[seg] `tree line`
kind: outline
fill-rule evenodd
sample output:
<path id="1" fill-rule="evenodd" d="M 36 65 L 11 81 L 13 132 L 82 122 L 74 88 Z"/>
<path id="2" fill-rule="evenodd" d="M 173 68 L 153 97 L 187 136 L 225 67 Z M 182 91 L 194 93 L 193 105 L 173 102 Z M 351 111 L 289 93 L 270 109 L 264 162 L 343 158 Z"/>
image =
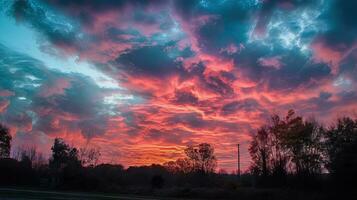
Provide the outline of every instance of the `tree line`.
<path id="1" fill-rule="evenodd" d="M 302 184 L 306 184 L 306 180 L 312 180 L 327 174 L 333 179 L 334 183 L 344 187 L 354 184 L 357 173 L 357 120 L 347 117 L 339 118 L 336 123 L 328 127 L 323 126 L 313 119 L 305 119 L 301 116 L 297 115 L 294 110 L 289 110 L 285 117 L 281 117 L 277 115 L 272 115 L 268 123 L 260 127 L 254 135 L 249 150 L 252 160 L 252 164 L 249 171 L 258 178 L 258 183 L 262 185 L 272 185 L 276 184 L 281 185 L 287 184 L 288 177 L 294 177 L 297 179 L 302 179 Z"/>
<path id="2" fill-rule="evenodd" d="M 324 126 L 313 119 L 306 119 L 296 114 L 294 110 L 289 110 L 286 116 L 272 115 L 265 125 L 261 126 L 253 135 L 248 149 L 251 156 L 251 164 L 248 170 L 239 177 L 235 174 L 229 174 L 223 171 L 216 172 L 217 160 L 213 146 L 207 143 L 187 146 L 184 150 L 182 158 L 161 164 L 154 164 L 147 166 L 133 166 L 126 168 L 119 164 L 112 164 L 100 163 L 101 151 L 97 148 L 77 148 L 70 145 L 60 138 L 55 138 L 51 150 L 51 156 L 47 159 L 34 147 L 23 147 L 11 151 L 11 142 L 12 138 L 9 130 L 4 125 L 0 125 L 0 186 L 21 186 L 40 187 L 52 189 L 62 189 L 146 194 L 153 195 L 167 192 L 167 196 L 211 198 L 220 197 L 237 197 L 243 194 L 251 200 L 253 196 L 266 195 L 266 190 L 256 190 L 248 195 L 237 191 L 241 188 L 311 188 L 324 191 L 328 194 L 338 188 L 352 188 L 356 186 L 357 170 L 357 120 L 347 117 L 339 118 L 332 126 Z M 290 193 L 286 194 L 290 199 Z"/>
<path id="3" fill-rule="evenodd" d="M 217 164 L 213 146 L 207 143 L 187 146 L 184 151 L 184 158 L 162 164 L 153 164 L 149 166 L 133 166 L 126 169 L 121 164 L 113 164 L 99 163 L 101 155 L 100 149 L 96 148 L 77 148 L 70 145 L 64 140 L 60 138 L 55 138 L 51 150 L 51 156 L 47 159 L 34 147 L 22 147 L 15 149 L 11 156 L 11 142 L 12 138 L 9 129 L 0 124 L 0 186 L 20 186 L 18 185 L 28 186 L 43 187 L 55 189 L 71 189 L 109 191 L 121 191 L 142 190 L 152 189 L 173 186 L 182 186 L 187 184 L 201 186 L 212 186 L 216 183 L 211 178 L 214 174 Z"/>

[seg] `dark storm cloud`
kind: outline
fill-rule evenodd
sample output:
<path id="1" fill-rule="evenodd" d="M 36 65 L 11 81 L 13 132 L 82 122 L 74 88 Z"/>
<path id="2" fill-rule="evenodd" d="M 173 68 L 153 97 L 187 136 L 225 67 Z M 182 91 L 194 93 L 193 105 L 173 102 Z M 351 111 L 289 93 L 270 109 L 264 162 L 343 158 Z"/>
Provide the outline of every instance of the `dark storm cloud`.
<path id="1" fill-rule="evenodd" d="M 199 100 L 194 94 L 191 93 L 193 92 L 187 91 L 179 91 L 179 90 L 175 92 L 175 97 L 174 102 L 180 104 L 197 104 Z"/>
<path id="2" fill-rule="evenodd" d="M 285 65 L 281 69 L 274 71 L 274 70 L 269 74 L 265 74 L 267 80 L 268 79 L 270 87 L 273 89 L 282 89 L 293 88 L 298 87 L 304 84 L 307 86 L 313 86 L 309 84 L 315 84 L 310 80 L 317 80 L 329 77 L 330 71 L 329 67 L 325 64 L 316 64 L 297 51 L 292 51 L 282 56 L 281 62 Z"/>
<path id="3" fill-rule="evenodd" d="M 334 112 L 343 106 L 354 105 L 355 101 L 356 101 L 357 97 L 356 93 L 351 91 L 343 91 L 336 94 L 333 94 L 326 92 L 322 92 L 316 97 L 315 97 L 295 103 L 302 106 L 300 110 L 302 112 L 313 116 L 317 114 L 321 117 L 325 117 L 326 116 L 331 115 L 331 112 Z M 336 117 L 342 114 L 343 113 L 335 113 Z M 332 99 L 334 95 L 336 99 Z"/>
<path id="4" fill-rule="evenodd" d="M 324 32 L 319 34 L 316 38 L 317 42 L 321 42 L 325 44 L 325 48 L 333 50 L 337 52 L 345 53 L 352 48 L 356 49 L 355 45 L 357 41 L 357 24 L 356 20 L 357 16 L 355 9 L 357 5 L 357 1 L 351 0 L 340 1 L 338 0 L 333 0 L 328 7 L 327 12 L 320 18 L 326 21 L 330 26 L 328 30 Z"/>
<path id="5" fill-rule="evenodd" d="M 107 129 L 108 112 L 109 107 L 103 104 L 104 93 L 93 81 L 88 78 L 77 75 L 71 75 L 68 88 L 65 88 L 61 94 L 56 94 L 49 97 L 38 95 L 33 98 L 32 109 L 42 116 L 38 119 L 39 127 L 43 132 L 55 129 L 61 127 L 66 127 L 70 130 L 80 129 L 81 133 L 85 136 L 89 138 L 104 134 Z M 53 123 L 57 121 L 60 123 L 53 127 Z M 43 123 L 42 120 L 46 120 Z"/>
<path id="6" fill-rule="evenodd" d="M 79 38 L 78 32 L 80 32 L 78 28 L 78 24 L 74 24 L 68 23 L 65 19 L 55 16 L 53 12 L 46 10 L 46 8 L 38 3 L 39 2 L 24 0 L 18 0 L 13 3 L 12 7 L 8 10 L 9 14 L 14 16 L 15 19 L 20 22 L 24 22 L 30 24 L 34 28 L 43 34 L 53 44 L 66 47 L 67 46 L 73 46 L 78 45 L 74 43 L 76 43 Z"/>
<path id="7" fill-rule="evenodd" d="M 41 131 L 48 134 L 55 132 L 62 131 L 65 127 L 70 130 L 74 131 L 79 128 L 85 136 L 90 137 L 97 134 L 103 134 L 105 131 L 104 127 L 94 127 L 88 128 L 94 121 L 99 122 L 104 126 L 107 120 L 106 114 L 108 110 L 103 103 L 103 91 L 90 79 L 78 74 L 66 74 L 56 71 L 49 70 L 39 61 L 18 53 L 13 52 L 2 45 L 0 51 L 1 58 L 0 63 L 0 81 L 2 90 L 10 91 L 15 95 L 6 97 L 11 102 L 8 106 L 2 113 L 1 120 L 12 126 L 30 131 Z"/>
<path id="8" fill-rule="evenodd" d="M 234 95 L 234 91 L 232 87 L 227 83 L 224 81 L 218 76 L 210 76 L 205 79 L 205 84 L 207 87 L 209 89 L 223 96 L 227 96 Z"/>
<path id="9" fill-rule="evenodd" d="M 275 90 L 294 88 L 305 84 L 309 86 L 309 81 L 313 79 L 316 80 L 329 77 L 330 69 L 327 64 L 317 63 L 313 62 L 310 57 L 296 48 L 289 50 L 277 48 L 275 52 L 270 51 L 269 47 L 253 44 L 248 46 L 240 53 L 235 55 L 235 64 L 246 76 L 253 80 L 268 83 L 270 89 Z M 263 58 L 276 58 L 281 67 L 276 68 L 263 65 L 259 60 Z"/>
<path id="10" fill-rule="evenodd" d="M 202 118 L 199 114 L 195 113 L 187 113 L 183 114 L 178 114 L 167 119 L 167 123 L 170 124 L 183 124 L 193 128 L 203 128 L 209 125 L 209 122 L 202 119 Z"/>
<path id="11" fill-rule="evenodd" d="M 234 89 L 231 84 L 236 78 L 234 75 L 228 72 L 224 72 L 222 71 L 218 73 L 208 74 L 204 74 L 207 67 L 204 63 L 200 62 L 201 63 L 196 63 L 192 64 L 191 69 L 188 71 L 182 71 L 181 76 L 182 81 L 189 80 L 194 78 L 198 78 L 199 82 L 198 81 L 199 86 L 211 92 L 213 92 L 221 96 L 231 97 L 234 96 Z"/>
<path id="12" fill-rule="evenodd" d="M 214 19 L 208 22 L 204 25 L 197 31 L 200 47 L 202 49 L 206 52 L 213 53 L 218 53 L 224 48 L 225 48 L 231 44 L 239 44 L 245 42 L 247 39 L 247 33 L 249 29 L 249 25 L 247 22 L 231 21 L 226 21 L 222 18 Z"/>
<path id="13" fill-rule="evenodd" d="M 147 40 L 139 31 L 132 29 L 133 30 L 128 30 L 112 27 L 108 27 L 106 31 L 105 38 L 105 39 L 110 40 L 117 42 L 130 42 L 135 43 L 146 42 Z"/>
<path id="14" fill-rule="evenodd" d="M 174 43 L 163 46 L 146 46 L 136 49 L 131 50 L 120 55 L 115 61 L 122 69 L 130 74 L 145 74 L 153 76 L 164 76 L 175 73 L 179 73 L 183 70 L 181 62 L 176 59 L 179 57 L 184 57 L 191 56 L 187 52 L 187 50 L 180 51 L 175 48 Z"/>
<path id="15" fill-rule="evenodd" d="M 166 1 L 164 0 L 146 1 L 148 0 L 79 0 L 75 1 L 69 0 L 48 0 L 44 2 L 46 2 L 53 5 L 65 8 L 74 9 L 72 10 L 79 9 L 88 9 L 94 12 L 98 12 L 110 10 L 114 9 L 116 10 L 128 5 L 134 6 L 138 6 L 159 5 L 166 3 Z"/>
<path id="16" fill-rule="evenodd" d="M 64 89 L 62 94 L 53 95 L 49 97 L 45 96 L 37 96 L 35 97 L 33 105 L 38 108 L 42 107 L 56 108 L 57 111 L 65 113 L 70 113 L 75 115 L 81 117 L 93 116 L 101 110 L 103 96 L 98 86 L 89 79 L 85 77 L 78 76 L 76 77 L 71 77 L 69 82 L 70 86 Z"/>
<path id="17" fill-rule="evenodd" d="M 85 120 L 80 121 L 78 124 L 82 134 L 86 135 L 89 138 L 104 135 L 108 128 L 108 117 L 106 116 L 99 116 L 101 115 Z"/>
<path id="18" fill-rule="evenodd" d="M 164 5 L 168 3 L 168 1 L 162 0 L 149 1 L 143 0 L 93 0 L 85 1 L 81 0 L 77 1 L 67 0 L 49 0 L 44 2 L 48 4 L 49 6 L 61 9 L 69 15 L 77 17 L 84 26 L 91 27 L 95 24 L 96 16 L 109 11 L 121 11 L 128 7 L 134 7 L 142 9 L 152 6 L 159 6 Z M 137 15 L 137 19 L 141 19 L 139 15 Z"/>
<path id="19" fill-rule="evenodd" d="M 259 102 L 254 99 L 243 99 L 245 100 L 238 101 L 234 101 L 224 105 L 222 108 L 222 113 L 225 115 L 233 114 L 240 111 L 251 112 L 253 112 L 261 109 L 261 107 L 259 104 Z"/>
<path id="20" fill-rule="evenodd" d="M 220 15 L 224 18 L 228 20 L 239 20 L 246 19 L 249 13 L 257 7 L 257 2 L 253 0 L 239 1 L 209 1 L 205 0 L 201 1 L 187 1 L 175 0 L 173 5 L 179 14 L 185 19 L 189 20 L 200 15 L 211 14 L 215 14 Z"/>
<path id="21" fill-rule="evenodd" d="M 252 24 L 250 23 L 252 19 L 252 15 L 259 6 L 252 1 L 248 0 L 243 2 L 237 1 L 189 1 L 175 1 L 175 8 L 181 17 L 188 23 L 195 23 L 194 21 L 203 16 L 207 18 L 206 22 L 201 22 L 201 24 L 197 24 L 194 31 L 198 40 L 199 47 L 205 52 L 212 53 L 212 54 L 221 52 L 223 48 L 225 48 L 231 44 L 235 44 L 239 46 L 240 43 L 244 43 L 247 39 L 248 35 L 247 33 Z"/>

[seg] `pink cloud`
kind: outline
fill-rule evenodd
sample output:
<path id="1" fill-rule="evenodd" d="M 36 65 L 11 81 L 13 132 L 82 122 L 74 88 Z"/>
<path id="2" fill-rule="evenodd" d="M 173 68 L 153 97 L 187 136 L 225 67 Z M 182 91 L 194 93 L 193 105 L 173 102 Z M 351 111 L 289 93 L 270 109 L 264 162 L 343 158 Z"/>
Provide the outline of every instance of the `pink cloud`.
<path id="1" fill-rule="evenodd" d="M 245 48 L 243 44 L 239 44 L 239 46 L 237 46 L 234 44 L 230 44 L 228 47 L 224 48 L 223 47 L 220 51 L 220 53 L 224 52 L 230 55 L 232 55 L 233 54 L 241 51 Z"/>
<path id="2" fill-rule="evenodd" d="M 15 95 L 14 94 L 13 92 L 6 90 L 1 90 L 0 88 L 0 97 L 7 97 Z"/>
<path id="3" fill-rule="evenodd" d="M 273 57 L 267 57 L 258 59 L 259 64 L 260 64 L 265 67 L 270 67 L 276 69 L 280 69 L 284 64 L 280 62 L 281 57 L 279 56 L 275 56 Z"/>
<path id="4" fill-rule="evenodd" d="M 46 84 L 41 87 L 41 90 L 40 95 L 44 97 L 49 97 L 53 95 L 59 95 L 63 94 L 65 89 L 70 87 L 70 81 L 66 79 L 58 79 L 50 83 Z"/>
<path id="5" fill-rule="evenodd" d="M 8 100 L 3 100 L 5 101 L 0 101 L 0 113 L 4 112 L 4 110 L 5 112 L 7 108 L 10 103 Z"/>
<path id="6" fill-rule="evenodd" d="M 323 62 L 329 64 L 331 68 L 333 74 L 336 74 L 338 71 L 339 66 L 339 62 L 341 61 L 342 56 L 342 52 L 339 51 L 332 48 L 328 46 L 322 41 L 317 41 L 312 44 L 312 48 L 314 53 L 314 57 L 312 58 L 316 61 L 314 62 Z"/>
<path id="7" fill-rule="evenodd" d="M 333 74 L 337 74 L 339 70 L 339 66 L 341 61 L 353 52 L 353 50 L 357 49 L 357 43 L 347 46 L 344 44 L 337 45 L 333 46 L 329 45 L 325 39 L 321 37 L 320 37 L 313 42 L 311 46 L 312 49 L 314 54 L 313 53 L 313 58 L 315 62 L 323 62 L 329 65 L 331 69 L 331 73 Z"/>

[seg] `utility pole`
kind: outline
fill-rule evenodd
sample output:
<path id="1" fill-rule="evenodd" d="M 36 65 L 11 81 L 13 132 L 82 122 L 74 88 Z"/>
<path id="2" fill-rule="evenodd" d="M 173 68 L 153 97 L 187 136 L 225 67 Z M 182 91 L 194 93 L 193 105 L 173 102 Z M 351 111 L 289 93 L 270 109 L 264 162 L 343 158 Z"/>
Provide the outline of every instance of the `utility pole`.
<path id="1" fill-rule="evenodd" d="M 239 178 L 241 173 L 240 166 L 240 144 L 237 144 L 237 161 L 238 159 L 237 166 L 237 174 Z"/>

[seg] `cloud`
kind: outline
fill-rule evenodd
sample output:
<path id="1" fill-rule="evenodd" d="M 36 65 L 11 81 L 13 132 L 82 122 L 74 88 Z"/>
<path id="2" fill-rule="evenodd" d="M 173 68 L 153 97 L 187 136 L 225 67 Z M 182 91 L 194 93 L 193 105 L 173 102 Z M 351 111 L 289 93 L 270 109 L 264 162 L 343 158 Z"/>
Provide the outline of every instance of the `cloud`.
<path id="1" fill-rule="evenodd" d="M 121 54 L 115 61 L 116 63 L 129 73 L 134 74 L 142 74 L 162 76 L 168 75 L 179 71 L 181 66 L 180 67 L 180 62 L 175 59 L 181 55 L 179 51 L 175 52 L 175 49 L 170 49 L 170 46 L 151 46 L 149 47 L 144 47 L 132 50 L 126 53 Z"/>
<path id="2" fill-rule="evenodd" d="M 6 100 L 2 100 L 4 101 L 0 101 L 0 113 L 1 113 L 6 110 L 6 109 L 8 106 L 10 102 Z"/>
<path id="3" fill-rule="evenodd" d="M 252 133 L 273 113 L 285 113 L 287 109 L 295 108 L 300 113 L 307 116 L 313 115 L 326 124 L 339 113 L 347 113 L 356 108 L 357 77 L 353 75 L 357 74 L 355 0 L 343 1 L 276 0 L 262 1 L 251 0 L 241 1 L 188 1 L 100 0 L 80 1 L 54 0 L 47 1 L 29 0 L 9 2 L 4 8 L 9 15 L 15 18 L 19 26 L 26 26 L 38 33 L 38 42 L 43 53 L 56 55 L 60 59 L 74 58 L 88 63 L 93 69 L 73 68 L 72 72 L 57 71 L 38 60 L 0 45 L 0 104 L 1 120 L 9 124 L 18 136 L 16 141 L 49 142 L 53 137 L 60 136 L 79 146 L 89 141 L 103 148 L 103 160 L 121 162 L 127 165 L 166 161 L 180 157 L 184 146 L 191 143 L 208 142 L 216 145 L 220 168 L 234 169 L 233 149 L 238 141 L 247 149 Z M 85 76 L 96 71 L 111 78 L 114 89 L 97 85 L 99 80 Z M 244 167 L 249 165 L 248 151 L 243 151 Z"/>
<path id="4" fill-rule="evenodd" d="M 104 134 L 106 129 L 93 127 L 89 129 L 90 122 L 101 121 L 101 124 L 105 124 L 111 109 L 104 104 L 104 97 L 109 93 L 98 87 L 90 78 L 77 74 L 68 74 L 50 70 L 39 61 L 18 53 L 12 51 L 3 46 L 0 48 L 0 54 L 4 56 L 2 60 L 8 66 L 2 65 L 1 71 L 3 92 L 2 98 L 7 98 L 7 100 L 1 101 L 2 118 L 5 122 L 16 129 L 29 132 L 35 132 L 40 131 L 46 134 L 61 134 L 65 130 L 75 133 L 79 128 L 84 136 L 89 138 L 96 134 Z M 88 128 L 84 128 L 84 124 L 88 124 Z"/>
<path id="5" fill-rule="evenodd" d="M 253 112 L 261 108 L 260 107 L 259 103 L 256 100 L 252 99 L 246 99 L 244 100 L 238 101 L 234 101 L 224 105 L 222 108 L 222 111 L 224 115 L 231 114 L 244 110 L 246 112 Z"/>
<path id="6" fill-rule="evenodd" d="M 283 64 L 280 61 L 281 58 L 278 56 L 274 56 L 276 57 L 264 58 L 259 58 L 258 61 L 261 66 L 267 67 L 271 67 L 276 69 L 280 69 L 281 68 Z"/>
<path id="7" fill-rule="evenodd" d="M 175 97 L 174 102 L 178 104 L 197 104 L 199 100 L 192 92 L 183 90 L 179 90 L 181 91 L 176 91 L 175 93 Z"/>
<path id="8" fill-rule="evenodd" d="M 14 16 L 17 21 L 26 23 L 34 28 L 47 38 L 49 42 L 55 45 L 63 48 L 76 49 L 80 48 L 77 42 L 81 37 L 78 25 L 72 22 L 69 22 L 69 18 L 60 17 L 53 12 L 54 11 L 47 10 L 45 6 L 36 1 L 29 1 L 26 0 L 22 1 L 14 1 L 12 7 L 8 10 L 9 14 Z"/>

